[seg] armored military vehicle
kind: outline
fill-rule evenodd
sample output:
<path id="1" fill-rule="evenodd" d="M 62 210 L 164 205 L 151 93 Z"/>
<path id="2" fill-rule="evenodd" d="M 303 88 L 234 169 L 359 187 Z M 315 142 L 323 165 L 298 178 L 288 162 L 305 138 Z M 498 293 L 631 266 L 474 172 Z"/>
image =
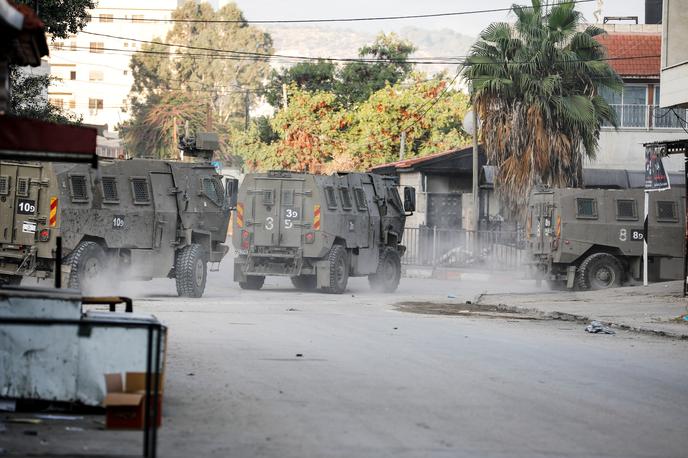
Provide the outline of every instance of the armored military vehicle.
<path id="1" fill-rule="evenodd" d="M 648 276 L 651 281 L 681 279 L 683 274 L 683 250 L 685 223 L 685 208 L 684 189 L 673 189 L 666 191 L 650 193 L 650 201 L 647 232 L 644 227 L 644 191 L 640 189 L 610 190 L 600 189 L 567 189 L 536 190 L 531 194 L 526 221 L 526 236 L 530 256 L 536 278 L 545 280 L 554 288 L 599 289 L 620 286 L 625 279 L 640 279 L 642 275 L 642 261 L 644 236 L 648 232 Z"/>
<path id="2" fill-rule="evenodd" d="M 88 291 L 99 282 L 110 284 L 124 278 L 147 279 L 162 277 L 175 278 L 179 296 L 200 297 L 205 289 L 208 262 L 218 264 L 228 250 L 225 241 L 236 182 L 229 182 L 226 189 L 214 167 L 208 161 L 213 149 L 217 148 L 217 137 L 212 134 L 199 134 L 194 140 L 184 139 L 181 144 L 186 154 L 197 157 L 201 161 L 189 162 L 149 159 L 111 160 L 100 159 L 97 170 L 86 164 L 0 161 L 0 275 L 5 282 L 16 283 L 24 276 L 46 278 L 53 277 L 56 235 L 61 235 L 63 243 L 64 265 L 70 267 L 68 286 Z"/>
<path id="3" fill-rule="evenodd" d="M 404 203 L 400 198 L 394 178 L 367 173 L 351 173 L 328 176 L 280 171 L 246 175 L 239 190 L 233 232 L 233 243 L 238 252 L 234 266 L 234 279 L 245 289 L 261 289 L 266 275 L 289 276 L 295 287 L 306 290 L 320 289 L 329 293 L 342 293 L 346 288 L 349 276 L 367 276 L 373 289 L 386 292 L 395 292 L 399 282 L 401 271 L 400 259 L 405 250 L 402 241 L 406 212 L 415 211 L 415 189 L 404 188 Z"/>

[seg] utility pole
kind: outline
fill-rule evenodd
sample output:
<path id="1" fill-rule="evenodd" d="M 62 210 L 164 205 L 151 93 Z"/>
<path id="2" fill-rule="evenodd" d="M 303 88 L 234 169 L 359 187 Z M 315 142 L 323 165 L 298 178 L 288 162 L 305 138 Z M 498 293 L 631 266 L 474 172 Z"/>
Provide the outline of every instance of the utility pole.
<path id="1" fill-rule="evenodd" d="M 477 109 L 475 103 L 472 110 L 473 116 L 473 121 L 474 129 L 472 137 L 473 137 L 472 174 L 473 211 L 474 215 L 473 220 L 473 230 L 476 231 L 479 229 L 479 193 L 478 195 L 479 166 L 478 132 L 479 132 Z"/>
<path id="2" fill-rule="evenodd" d="M 402 131 L 401 134 L 401 141 L 400 146 L 399 159 L 400 161 L 404 159 L 405 154 L 406 138 L 406 131 Z"/>

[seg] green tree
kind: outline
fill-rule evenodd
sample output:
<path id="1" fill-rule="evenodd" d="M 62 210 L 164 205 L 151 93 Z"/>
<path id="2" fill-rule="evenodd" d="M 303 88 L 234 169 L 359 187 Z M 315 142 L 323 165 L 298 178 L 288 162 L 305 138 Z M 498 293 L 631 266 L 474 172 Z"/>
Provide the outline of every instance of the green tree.
<path id="1" fill-rule="evenodd" d="M 12 115 L 63 123 L 80 121 L 73 114 L 49 103 L 43 96 L 52 80 L 48 75 L 33 75 L 22 71 L 16 66 L 10 66 L 10 94 L 8 112 Z M 91 0 L 75 0 L 67 2 L 60 0 L 43 0 L 38 3 L 39 7 L 37 13 L 46 26 L 46 32 L 54 39 L 66 38 L 71 34 L 77 33 L 85 26 L 88 18 L 88 10 L 95 7 L 95 2 Z M 16 4 L 23 4 L 33 8 L 36 2 L 32 0 L 16 0 Z"/>
<path id="2" fill-rule="evenodd" d="M 196 19 L 245 21 L 237 23 L 175 23 L 162 44 L 147 44 L 132 59 L 131 66 L 134 83 L 128 99 L 131 115 L 131 119 L 119 126 L 127 149 L 132 155 L 176 155 L 172 138 L 188 120 L 193 129 L 210 128 L 219 132 L 222 152 L 227 153 L 229 131 L 243 123 L 246 110 L 256 99 L 256 81 L 261 81 L 268 75 L 269 67 L 266 58 L 256 55 L 272 53 L 272 42 L 269 35 L 247 24 L 241 12 L 233 2 L 216 11 L 208 4 L 188 1 L 172 13 L 173 19 Z M 152 122 L 172 107 L 176 122 Z"/>
<path id="3" fill-rule="evenodd" d="M 532 7 L 512 6 L 517 19 L 515 24 L 493 23 L 484 30 L 472 48 L 466 64 L 464 78 L 472 86 L 472 97 L 482 124 L 480 139 L 485 145 L 489 161 L 498 168 L 496 188 L 507 207 L 516 218 L 522 217 L 530 190 L 537 184 L 575 187 L 581 185 L 583 156 L 594 158 L 601 124 L 606 122 L 616 125 L 615 112 L 599 94 L 602 87 L 619 91 L 622 81 L 604 59 L 605 49 L 593 38 L 605 32 L 598 27 L 589 26 L 582 32 L 577 31 L 582 17 L 571 2 L 556 4 L 546 11 L 539 0 L 532 0 Z"/>
<path id="4" fill-rule="evenodd" d="M 322 91 L 329 92 L 333 90 L 335 82 L 336 70 L 335 64 L 330 61 L 324 60 L 318 60 L 315 62 L 306 62 L 298 63 L 293 66 L 282 69 L 279 73 L 275 70 L 271 71 L 270 80 L 266 86 L 265 91 L 266 101 L 271 105 L 275 107 L 281 107 L 283 104 L 283 84 L 288 86 L 293 83 L 300 89 L 312 92 Z"/>
<path id="5" fill-rule="evenodd" d="M 413 64 L 408 62 L 408 58 L 415 49 L 411 43 L 401 39 L 393 33 L 389 34 L 382 33 L 376 38 L 375 42 L 359 49 L 359 56 L 365 62 L 349 62 L 342 67 L 337 76 L 337 81 L 334 88 L 341 102 L 348 106 L 365 101 L 374 92 L 383 88 L 388 84 L 393 85 L 407 77 L 413 69 Z"/>

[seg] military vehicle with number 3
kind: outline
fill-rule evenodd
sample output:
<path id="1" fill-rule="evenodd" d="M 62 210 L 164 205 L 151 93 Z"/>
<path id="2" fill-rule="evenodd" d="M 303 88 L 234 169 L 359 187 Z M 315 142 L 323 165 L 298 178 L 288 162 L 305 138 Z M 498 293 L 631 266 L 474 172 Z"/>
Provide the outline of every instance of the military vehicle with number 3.
<path id="1" fill-rule="evenodd" d="M 526 235 L 530 259 L 537 279 L 546 281 L 554 288 L 600 289 L 619 286 L 626 280 L 642 279 L 642 260 L 645 235 L 648 234 L 648 276 L 651 281 L 682 279 L 683 265 L 685 218 L 685 189 L 674 189 L 658 192 L 651 192 L 647 228 L 644 221 L 644 191 L 640 189 L 613 190 L 609 189 L 565 189 L 536 190 L 531 194 L 526 221 Z"/>
<path id="2" fill-rule="evenodd" d="M 100 159 L 97 170 L 85 164 L 0 161 L 0 279 L 6 283 L 17 283 L 24 277 L 51 278 L 54 274 L 57 235 L 61 235 L 65 265 L 69 271 L 67 286 L 91 293 L 98 292 L 98 284 L 111 284 L 123 278 L 148 279 L 160 277 L 174 278 L 179 296 L 200 297 L 204 291 L 209 263 L 217 266 L 229 249 L 225 243 L 233 199 L 236 195 L 236 181 L 228 181 L 226 188 L 210 160 L 212 153 L 218 146 L 216 134 L 199 134 L 195 139 L 183 138 L 181 146 L 187 155 L 194 156 L 199 160 L 190 162 L 149 159 L 113 160 Z"/>
<path id="3" fill-rule="evenodd" d="M 401 272 L 401 258 L 405 250 L 402 241 L 406 214 L 415 210 L 415 192 L 413 188 L 404 188 L 404 203 L 400 198 L 394 178 L 368 173 L 350 173 L 327 176 L 281 171 L 246 175 L 239 190 L 233 232 L 233 243 L 238 252 L 234 266 L 234 279 L 244 289 L 261 289 L 266 276 L 288 276 L 296 288 L 307 290 L 320 289 L 325 292 L 338 294 L 345 291 L 349 276 L 367 276 L 374 291 L 393 292 L 398 288 Z"/>

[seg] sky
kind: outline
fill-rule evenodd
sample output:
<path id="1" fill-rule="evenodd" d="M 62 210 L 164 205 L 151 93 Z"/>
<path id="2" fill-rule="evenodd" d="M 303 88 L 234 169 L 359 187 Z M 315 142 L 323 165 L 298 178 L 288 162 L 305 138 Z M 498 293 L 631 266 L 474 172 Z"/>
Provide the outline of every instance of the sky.
<path id="1" fill-rule="evenodd" d="M 483 0 L 479 1 L 457 0 L 426 0 L 422 2 L 407 0 L 348 0 L 344 1 L 322 0 L 234 0 L 245 15 L 248 20 L 303 19 L 370 17 L 425 14 L 467 11 L 480 9 L 509 8 L 514 0 Z M 404 20 L 376 21 L 353 23 L 319 23 L 318 27 L 345 28 L 372 33 L 397 31 L 406 26 L 411 26 L 430 29 L 437 28 L 448 28 L 466 35 L 477 36 L 481 30 L 492 22 L 509 20 L 514 17 L 505 12 L 497 12 L 458 16 Z M 640 23 L 644 23 L 644 0 L 602 0 L 602 16 L 639 16 Z M 596 8 L 597 0 L 587 3 L 582 3 L 576 6 L 583 13 L 586 20 L 593 21 L 593 12 Z M 214 0 L 221 4 L 227 0 Z M 527 1 L 516 1 L 521 5 Z"/>

